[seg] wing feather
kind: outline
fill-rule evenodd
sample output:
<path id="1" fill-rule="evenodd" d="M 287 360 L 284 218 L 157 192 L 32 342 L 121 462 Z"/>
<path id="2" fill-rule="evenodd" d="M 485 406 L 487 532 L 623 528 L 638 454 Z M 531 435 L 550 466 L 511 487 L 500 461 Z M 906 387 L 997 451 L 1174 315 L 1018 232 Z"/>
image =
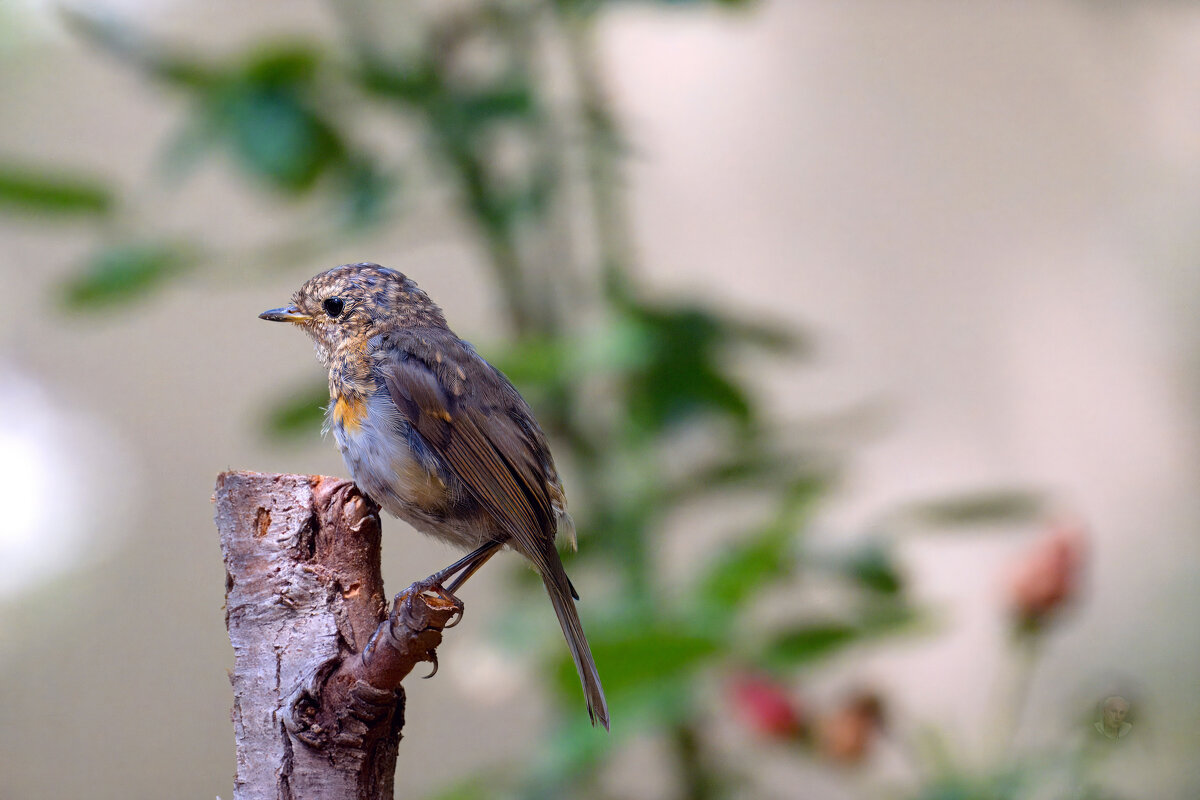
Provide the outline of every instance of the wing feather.
<path id="1" fill-rule="evenodd" d="M 517 547 L 530 558 L 544 575 L 550 568 L 547 546 L 552 553 L 557 521 L 541 466 L 545 457 L 541 436 L 529 436 L 505 406 L 515 394 L 510 385 L 474 386 L 470 380 L 459 395 L 447 392 L 436 370 L 454 370 L 454 362 L 478 356 L 464 348 L 457 352 L 440 351 L 443 360 L 421 358 L 419 348 L 403 349 L 408 357 L 391 359 L 381 368 L 383 380 L 396 407 L 429 447 L 462 482 L 469 494 L 489 513 Z M 487 371 L 484 381 L 503 377 L 484 364 Z M 475 379 L 480 370 L 470 370 L 466 372 Z"/>

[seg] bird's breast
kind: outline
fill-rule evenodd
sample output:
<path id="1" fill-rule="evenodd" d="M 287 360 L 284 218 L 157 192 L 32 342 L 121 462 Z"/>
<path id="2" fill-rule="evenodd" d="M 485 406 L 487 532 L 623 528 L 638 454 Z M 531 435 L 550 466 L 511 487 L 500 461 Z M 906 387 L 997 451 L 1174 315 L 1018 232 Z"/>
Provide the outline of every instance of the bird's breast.
<path id="1" fill-rule="evenodd" d="M 384 391 L 370 396 L 339 395 L 331 404 L 328 413 L 328 426 L 334 435 L 347 467 L 356 483 L 371 497 L 391 513 L 427 531 L 432 523 L 454 516 L 456 495 L 436 460 L 415 441 L 416 437 Z"/>

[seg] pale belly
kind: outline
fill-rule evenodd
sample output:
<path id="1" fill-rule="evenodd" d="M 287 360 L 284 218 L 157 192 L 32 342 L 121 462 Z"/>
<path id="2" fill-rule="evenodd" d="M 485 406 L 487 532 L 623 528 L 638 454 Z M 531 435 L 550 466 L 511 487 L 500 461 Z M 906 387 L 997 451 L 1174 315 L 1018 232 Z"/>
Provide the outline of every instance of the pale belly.
<path id="1" fill-rule="evenodd" d="M 432 454 L 418 452 L 415 448 L 421 447 L 387 397 L 378 394 L 367 400 L 365 414 L 338 413 L 331 407 L 329 424 L 348 470 L 358 487 L 391 514 L 407 522 L 418 530 L 468 551 L 497 536 L 479 523 L 479 514 L 466 513 L 464 505 L 470 503 L 452 477 L 441 472 Z"/>

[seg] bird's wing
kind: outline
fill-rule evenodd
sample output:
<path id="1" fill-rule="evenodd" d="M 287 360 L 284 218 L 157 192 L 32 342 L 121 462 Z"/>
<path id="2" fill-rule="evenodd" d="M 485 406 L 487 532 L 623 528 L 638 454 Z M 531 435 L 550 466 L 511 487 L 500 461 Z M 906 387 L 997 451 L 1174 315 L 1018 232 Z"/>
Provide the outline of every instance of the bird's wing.
<path id="1" fill-rule="evenodd" d="M 506 380 L 470 350 L 455 341 L 444 348 L 416 336 L 412 341 L 392 340 L 393 356 L 378 368 L 394 405 L 430 448 L 461 481 L 473 498 L 492 516 L 518 549 L 529 557 L 544 574 L 549 567 L 547 547 L 552 551 L 557 522 L 543 468 L 547 458 L 542 437 L 521 423 L 516 392 Z M 475 369 L 463 369 L 465 359 L 480 359 Z"/>

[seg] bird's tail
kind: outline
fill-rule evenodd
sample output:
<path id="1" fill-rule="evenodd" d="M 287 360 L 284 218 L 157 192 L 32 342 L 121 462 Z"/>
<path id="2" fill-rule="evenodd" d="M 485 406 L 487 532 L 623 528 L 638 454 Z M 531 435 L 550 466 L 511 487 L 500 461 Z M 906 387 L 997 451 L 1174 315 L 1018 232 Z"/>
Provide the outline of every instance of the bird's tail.
<path id="1" fill-rule="evenodd" d="M 544 583 L 572 655 L 586 697 L 589 715 L 594 726 L 597 721 L 608 731 L 610 724 L 607 703 L 593 657 L 575 606 L 570 583 L 556 551 L 551 551 L 552 556 L 549 560 L 549 569 L 542 575 Z"/>

